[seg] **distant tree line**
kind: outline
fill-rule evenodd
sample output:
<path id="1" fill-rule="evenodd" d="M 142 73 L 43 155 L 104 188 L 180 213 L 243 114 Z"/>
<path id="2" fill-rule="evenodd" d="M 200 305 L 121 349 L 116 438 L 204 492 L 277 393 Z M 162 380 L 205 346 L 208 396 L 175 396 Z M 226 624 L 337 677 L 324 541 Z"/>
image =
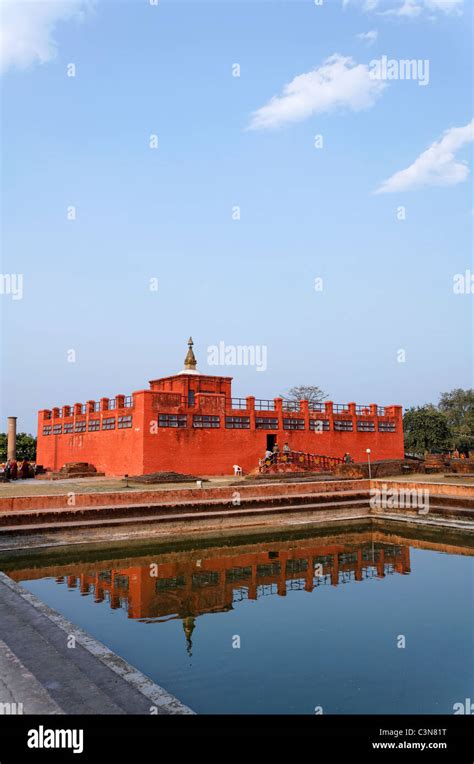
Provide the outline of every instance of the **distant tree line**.
<path id="1" fill-rule="evenodd" d="M 406 410 L 403 420 L 406 452 L 422 455 L 426 452 L 439 453 L 456 450 L 467 455 L 470 450 L 474 452 L 474 389 L 463 390 L 459 388 L 441 394 L 438 405 L 430 403 L 419 407 L 413 407 Z M 328 397 L 319 387 L 311 385 L 300 385 L 291 388 L 283 398 L 290 402 L 305 399 L 312 403 L 320 403 Z"/>
<path id="2" fill-rule="evenodd" d="M 474 389 L 463 390 L 459 388 L 442 394 L 437 405 L 429 404 L 419 407 L 412 407 L 405 412 L 403 420 L 405 439 L 405 451 L 422 455 L 426 452 L 439 453 L 456 450 L 467 455 L 470 450 L 474 452 Z"/>
<path id="3" fill-rule="evenodd" d="M 24 433 L 17 433 L 17 460 L 27 459 L 29 461 L 36 461 L 36 448 L 37 438 L 31 435 Z M 0 462 L 6 462 L 7 458 L 7 433 L 0 433 Z"/>

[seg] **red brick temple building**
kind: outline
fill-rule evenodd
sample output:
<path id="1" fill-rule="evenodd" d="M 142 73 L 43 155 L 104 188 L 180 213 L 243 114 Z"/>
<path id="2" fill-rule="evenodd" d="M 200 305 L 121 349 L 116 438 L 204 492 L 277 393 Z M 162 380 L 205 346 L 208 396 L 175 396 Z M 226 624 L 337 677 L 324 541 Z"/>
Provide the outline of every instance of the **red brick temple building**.
<path id="1" fill-rule="evenodd" d="M 232 397 L 232 377 L 204 375 L 198 371 L 191 338 L 183 372 L 150 381 L 148 389 L 138 390 L 129 396 L 119 395 L 40 411 L 38 417 L 37 463 L 50 470 L 57 470 L 70 462 L 88 462 L 99 471 L 111 476 L 140 475 L 166 471 L 204 475 L 231 475 L 236 464 L 246 473 L 256 470 L 267 448 L 272 451 L 276 442 L 281 452 L 285 443 L 295 452 L 341 458 L 348 452 L 355 462 L 367 460 L 366 448 L 370 448 L 372 460 L 404 458 L 402 406 L 390 406 L 320 403 L 286 401 L 280 397 L 270 400 Z"/>

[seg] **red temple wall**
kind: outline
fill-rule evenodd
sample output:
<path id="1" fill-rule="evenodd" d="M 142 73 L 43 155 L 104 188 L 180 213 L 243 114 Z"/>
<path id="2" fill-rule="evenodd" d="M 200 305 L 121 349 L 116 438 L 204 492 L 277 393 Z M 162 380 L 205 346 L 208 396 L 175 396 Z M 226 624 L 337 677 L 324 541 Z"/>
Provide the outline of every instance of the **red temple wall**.
<path id="1" fill-rule="evenodd" d="M 284 411 L 282 400 L 256 401 L 252 396 L 245 399 L 230 399 L 230 378 L 178 375 L 149 383 L 152 389 L 134 392 L 132 400 L 117 395 L 115 410 L 108 410 L 108 399 L 101 399 L 100 403 L 75 404 L 73 417 L 57 409 L 39 411 L 37 463 L 56 471 L 69 462 L 81 461 L 88 462 L 107 475 L 134 475 L 165 471 L 185 472 L 198 475 L 231 474 L 235 463 L 246 472 L 256 469 L 267 448 L 267 435 L 275 435 L 281 451 L 286 440 L 292 450 L 341 458 L 347 451 L 354 461 L 367 461 L 366 449 L 371 448 L 371 460 L 402 459 L 404 455 L 402 408 L 394 405 L 381 410 L 374 404 L 358 408 L 354 402 L 343 407 L 328 402 L 321 407 L 323 411 L 310 411 L 307 401 L 301 401 L 297 411 Z M 88 431 L 89 419 L 100 419 L 102 429 L 103 418 L 132 416 L 131 427 L 111 430 Z M 187 427 L 157 427 L 159 414 L 183 415 L 187 416 Z M 220 427 L 210 429 L 193 427 L 194 415 L 219 416 Z M 249 417 L 249 429 L 226 429 L 225 417 Z M 86 421 L 86 432 L 69 434 L 62 432 L 66 423 Z M 279 429 L 256 429 L 256 418 L 275 418 Z M 286 430 L 282 421 L 288 417 L 303 420 L 305 430 Z M 310 429 L 310 420 L 324 418 L 329 422 L 330 430 L 319 432 Z M 353 431 L 334 431 L 335 421 L 351 420 Z M 357 421 L 373 422 L 374 432 L 357 431 Z M 380 432 L 380 422 L 391 422 L 395 427 L 395 432 Z M 189 406 L 188 389 L 195 392 L 194 402 Z M 61 428 L 61 434 L 54 434 L 54 428 Z M 51 434 L 43 434 L 45 426 Z M 213 379 L 215 391 L 211 392 Z"/>

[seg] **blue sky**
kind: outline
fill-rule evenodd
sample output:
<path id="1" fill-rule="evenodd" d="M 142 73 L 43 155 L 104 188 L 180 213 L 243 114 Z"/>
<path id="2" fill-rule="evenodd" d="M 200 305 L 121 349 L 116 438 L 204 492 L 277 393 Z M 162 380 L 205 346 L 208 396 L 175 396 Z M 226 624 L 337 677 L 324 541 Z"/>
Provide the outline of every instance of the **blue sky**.
<path id="1" fill-rule="evenodd" d="M 453 278 L 471 268 L 473 214 L 469 125 L 472 119 L 471 3 L 454 0 L 417 0 L 304 2 L 167 0 L 125 2 L 60 0 L 56 3 L 4 1 L 7 29 L 2 78 L 2 274 L 23 274 L 22 300 L 3 293 L 2 416 L 17 414 L 19 430 L 35 431 L 37 409 L 143 389 L 149 380 L 181 370 L 189 334 L 193 334 L 200 371 L 234 376 L 234 394 L 271 398 L 294 384 L 319 384 L 333 401 L 412 405 L 437 400 L 441 391 L 472 385 L 472 293 L 454 294 Z M 263 373 L 252 367 L 209 367 L 206 362 L 208 347 L 219 343 L 266 346 L 269 364 Z M 429 84 L 405 80 L 376 81 L 369 76 L 370 61 L 382 58 L 429 60 Z M 158 150 L 148 147 L 151 134 L 158 135 Z M 323 135 L 323 148 L 314 148 L 314 135 Z M 66 219 L 69 205 L 76 207 L 76 220 Z M 76 77 L 66 76 L 69 63 L 76 65 Z M 314 290 L 315 278 L 323 278 L 323 291 Z M 234 206 L 240 206 L 240 220 L 231 219 Z M 240 64 L 240 77 L 231 76 L 234 63 Z M 158 291 L 149 290 L 152 278 L 158 279 Z M 70 349 L 75 350 L 75 363 L 67 362 Z M 376 193 L 388 179 L 388 191 Z M 406 219 L 396 219 L 402 205 Z"/>

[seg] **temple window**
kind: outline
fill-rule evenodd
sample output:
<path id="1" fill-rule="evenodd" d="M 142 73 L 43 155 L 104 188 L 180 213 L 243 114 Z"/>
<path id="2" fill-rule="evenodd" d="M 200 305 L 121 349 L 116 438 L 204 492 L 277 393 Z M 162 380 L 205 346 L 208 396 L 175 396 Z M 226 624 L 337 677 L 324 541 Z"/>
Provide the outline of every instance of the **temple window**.
<path id="1" fill-rule="evenodd" d="M 185 428 L 187 425 L 187 415 L 165 414 L 159 414 L 158 419 L 158 427 L 172 427 Z"/>
<path id="2" fill-rule="evenodd" d="M 353 424 L 352 420 L 348 419 L 342 419 L 340 420 L 334 420 L 334 430 L 337 431 L 352 431 L 353 429 Z"/>
<path id="3" fill-rule="evenodd" d="M 357 423 L 357 431 L 362 432 L 374 432 L 375 430 L 375 425 L 374 421 L 368 420 L 358 420 Z"/>
<path id="4" fill-rule="evenodd" d="M 278 429 L 278 418 L 264 417 L 256 417 L 256 429 Z"/>
<path id="5" fill-rule="evenodd" d="M 285 418 L 283 421 L 283 428 L 286 430 L 304 430 L 305 428 L 304 419 L 294 418 Z"/>
<path id="6" fill-rule="evenodd" d="M 310 430 L 315 431 L 330 431 L 330 423 L 328 419 L 310 419 L 309 426 L 310 426 Z"/>
<path id="7" fill-rule="evenodd" d="M 230 416 L 232 417 L 226 417 L 225 422 L 225 427 L 228 429 L 250 429 L 250 417 Z"/>
<path id="8" fill-rule="evenodd" d="M 396 426 L 395 422 L 383 421 L 379 421 L 378 424 L 378 430 L 381 432 L 395 432 L 396 430 Z"/>
<path id="9" fill-rule="evenodd" d="M 193 428 L 220 428 L 220 420 L 219 416 L 209 415 L 195 415 L 193 418 Z"/>

